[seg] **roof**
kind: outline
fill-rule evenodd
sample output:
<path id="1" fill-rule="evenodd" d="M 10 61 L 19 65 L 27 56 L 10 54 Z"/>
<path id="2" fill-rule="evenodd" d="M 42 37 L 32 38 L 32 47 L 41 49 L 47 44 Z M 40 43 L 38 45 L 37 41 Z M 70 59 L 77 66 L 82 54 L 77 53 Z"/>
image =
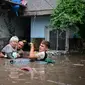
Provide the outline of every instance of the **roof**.
<path id="1" fill-rule="evenodd" d="M 56 0 L 27 0 L 28 2 L 27 3 L 27 7 L 24 13 L 24 15 L 47 15 L 52 13 L 52 9 L 56 7 Z"/>

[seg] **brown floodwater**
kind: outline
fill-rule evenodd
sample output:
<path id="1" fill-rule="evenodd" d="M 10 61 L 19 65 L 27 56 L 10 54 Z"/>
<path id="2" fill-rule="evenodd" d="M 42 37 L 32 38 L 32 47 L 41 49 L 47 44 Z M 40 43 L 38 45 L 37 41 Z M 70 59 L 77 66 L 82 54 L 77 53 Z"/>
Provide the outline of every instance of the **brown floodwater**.
<path id="1" fill-rule="evenodd" d="M 8 59 L 0 59 L 0 85 L 85 85 L 85 55 L 64 55 L 60 56 L 56 56 L 51 58 L 56 60 L 54 64 L 47 64 L 35 62 L 31 62 L 27 64 L 18 64 L 21 62 L 19 62 L 16 64 L 10 64 L 10 63 Z M 23 67 L 28 67 L 32 69 L 29 71 L 25 71 L 20 69 Z"/>

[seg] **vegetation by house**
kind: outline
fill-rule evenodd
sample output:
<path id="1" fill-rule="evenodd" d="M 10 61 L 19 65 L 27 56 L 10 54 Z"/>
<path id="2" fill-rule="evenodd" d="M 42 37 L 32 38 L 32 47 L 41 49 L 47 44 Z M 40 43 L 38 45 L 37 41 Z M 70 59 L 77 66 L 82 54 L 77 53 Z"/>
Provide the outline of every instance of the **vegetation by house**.
<path id="1" fill-rule="evenodd" d="M 51 26 L 52 26 L 58 29 L 64 29 L 64 30 L 68 28 L 75 31 L 77 27 L 78 30 L 78 28 L 77 24 L 81 24 L 85 23 L 85 17 L 84 19 L 85 15 L 85 2 L 81 0 L 60 0 L 60 2 L 53 11 L 52 15 L 51 16 Z"/>
<path id="2" fill-rule="evenodd" d="M 52 10 L 54 11 L 53 12 L 51 16 L 51 26 L 54 28 L 64 30 L 70 29 L 71 30 L 74 32 L 74 35 L 77 33 L 81 38 L 77 40 L 76 41 L 75 43 L 74 41 L 75 45 L 74 48 L 77 49 L 82 49 L 83 51 L 83 47 L 85 50 L 85 46 L 82 44 L 85 43 L 85 39 L 84 41 L 85 37 L 85 32 L 84 34 L 85 28 L 85 1 L 83 0 L 60 0 L 60 2 L 57 6 L 56 4 L 56 8 Z M 74 40 L 75 42 L 75 37 Z M 78 36 L 77 38 L 79 38 Z"/>

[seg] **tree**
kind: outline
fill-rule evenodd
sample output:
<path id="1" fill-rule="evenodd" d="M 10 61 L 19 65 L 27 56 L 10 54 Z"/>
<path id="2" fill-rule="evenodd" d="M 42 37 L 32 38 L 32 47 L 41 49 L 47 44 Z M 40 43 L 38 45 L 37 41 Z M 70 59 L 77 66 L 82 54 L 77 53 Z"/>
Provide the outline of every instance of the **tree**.
<path id="1" fill-rule="evenodd" d="M 84 22 L 85 17 L 84 19 L 85 15 L 85 2 L 81 0 L 60 0 L 60 2 L 53 11 L 52 15 L 51 16 L 51 26 L 55 28 L 61 29 L 65 29 L 69 28 L 70 29 L 75 30 L 76 27 L 77 29 L 77 25 L 76 24 L 78 23 L 83 24 Z"/>

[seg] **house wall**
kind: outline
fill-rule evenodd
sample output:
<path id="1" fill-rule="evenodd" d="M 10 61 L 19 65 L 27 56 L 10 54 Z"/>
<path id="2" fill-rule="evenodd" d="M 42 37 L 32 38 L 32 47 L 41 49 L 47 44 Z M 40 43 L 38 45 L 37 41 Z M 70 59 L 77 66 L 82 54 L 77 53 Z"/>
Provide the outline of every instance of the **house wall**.
<path id="1" fill-rule="evenodd" d="M 40 16 L 38 17 L 37 15 L 36 17 L 32 17 L 31 20 L 31 38 L 45 38 L 45 32 L 44 34 L 45 28 L 48 24 L 49 26 L 50 18 L 49 16 Z"/>

